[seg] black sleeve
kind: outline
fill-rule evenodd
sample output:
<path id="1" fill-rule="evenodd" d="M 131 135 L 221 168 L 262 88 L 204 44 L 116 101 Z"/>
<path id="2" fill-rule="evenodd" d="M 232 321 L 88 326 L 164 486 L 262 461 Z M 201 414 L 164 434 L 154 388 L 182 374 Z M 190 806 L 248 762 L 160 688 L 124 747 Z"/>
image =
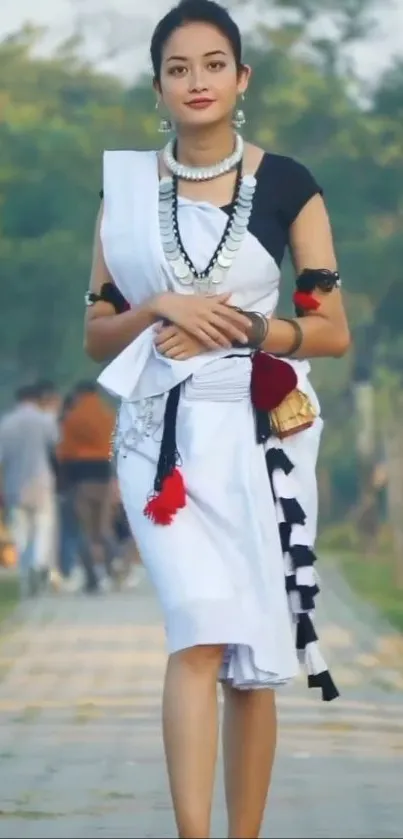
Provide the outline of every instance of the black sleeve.
<path id="1" fill-rule="evenodd" d="M 99 192 L 99 197 L 102 201 L 104 197 L 104 192 L 102 188 Z"/>
<path id="2" fill-rule="evenodd" d="M 305 205 L 314 195 L 318 194 L 322 195 L 323 191 L 310 171 L 302 164 L 290 158 L 283 158 L 284 161 L 281 182 L 280 200 L 282 213 L 288 229 Z"/>

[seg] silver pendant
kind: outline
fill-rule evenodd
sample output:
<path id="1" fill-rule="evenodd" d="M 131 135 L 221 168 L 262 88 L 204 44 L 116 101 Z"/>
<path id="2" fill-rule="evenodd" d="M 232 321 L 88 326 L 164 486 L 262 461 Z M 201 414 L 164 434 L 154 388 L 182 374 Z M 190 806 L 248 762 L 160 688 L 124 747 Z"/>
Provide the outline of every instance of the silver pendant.
<path id="1" fill-rule="evenodd" d="M 159 189 L 162 195 L 163 195 L 168 192 L 172 193 L 173 189 L 173 181 L 172 177 L 170 177 L 164 176 L 166 177 L 162 177 L 159 183 Z"/>
<path id="2" fill-rule="evenodd" d="M 224 271 L 218 266 L 219 265 L 215 266 L 210 274 L 210 281 L 212 285 L 218 285 L 223 281 L 224 275 Z"/>
<path id="3" fill-rule="evenodd" d="M 244 236 L 245 231 L 245 227 L 240 225 L 234 224 L 231 233 L 231 238 L 232 238 L 236 241 L 240 241 Z"/>
<path id="4" fill-rule="evenodd" d="M 239 238 L 239 240 L 236 239 L 231 235 L 228 239 L 226 243 L 226 247 L 229 251 L 234 252 L 238 250 L 240 246 L 240 243 L 242 239 L 242 237 Z"/>
<path id="5" fill-rule="evenodd" d="M 239 219 L 244 219 L 249 218 L 251 210 L 250 209 L 249 205 L 245 207 L 241 206 L 240 205 L 237 209 L 237 215 L 241 218 Z"/>
<path id="6" fill-rule="evenodd" d="M 256 183 L 257 183 L 255 175 L 251 174 L 247 174 L 242 177 L 242 187 L 244 187 L 251 191 L 254 191 L 256 187 Z"/>
<path id="7" fill-rule="evenodd" d="M 189 268 L 184 261 L 181 259 L 172 262 L 174 273 L 177 278 L 183 281 L 187 280 L 187 278 L 192 276 Z M 191 283 L 191 278 L 190 281 Z"/>
<path id="8" fill-rule="evenodd" d="M 223 251 L 219 253 L 217 261 L 220 266 L 224 268 L 228 268 L 231 266 L 232 262 L 232 258 Z"/>
<path id="9" fill-rule="evenodd" d="M 174 240 L 170 240 L 163 243 L 164 245 L 164 249 L 169 256 L 169 257 L 172 261 L 173 257 L 173 254 L 177 253 L 179 257 L 179 252 L 175 241 Z"/>

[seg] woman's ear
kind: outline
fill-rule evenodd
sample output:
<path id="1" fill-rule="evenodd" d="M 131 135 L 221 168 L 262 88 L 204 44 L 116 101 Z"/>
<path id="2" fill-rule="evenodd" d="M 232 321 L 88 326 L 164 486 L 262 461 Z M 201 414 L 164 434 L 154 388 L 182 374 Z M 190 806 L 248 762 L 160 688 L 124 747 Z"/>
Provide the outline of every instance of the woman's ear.
<path id="1" fill-rule="evenodd" d="M 252 70 L 250 66 L 246 64 L 242 64 L 242 65 L 239 71 L 238 88 L 238 94 L 242 94 L 246 93 L 250 80 L 252 74 Z"/>

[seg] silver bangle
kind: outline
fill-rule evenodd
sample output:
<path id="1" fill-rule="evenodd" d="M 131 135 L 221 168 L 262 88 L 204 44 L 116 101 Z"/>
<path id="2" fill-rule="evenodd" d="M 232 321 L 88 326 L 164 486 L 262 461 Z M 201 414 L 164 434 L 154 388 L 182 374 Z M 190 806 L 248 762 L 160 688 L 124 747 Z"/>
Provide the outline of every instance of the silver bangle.
<path id="1" fill-rule="evenodd" d="M 269 323 L 267 318 L 260 312 L 247 313 L 251 316 L 252 324 L 252 329 L 248 343 L 248 347 L 252 349 L 259 349 L 266 338 L 269 330 Z"/>
<path id="2" fill-rule="evenodd" d="M 250 312 L 237 307 L 237 311 L 245 315 L 251 322 L 251 328 L 249 333 L 248 342 L 245 344 L 236 340 L 231 343 L 234 348 L 240 348 L 259 349 L 266 338 L 269 330 L 269 321 L 262 313 L 254 311 Z"/>

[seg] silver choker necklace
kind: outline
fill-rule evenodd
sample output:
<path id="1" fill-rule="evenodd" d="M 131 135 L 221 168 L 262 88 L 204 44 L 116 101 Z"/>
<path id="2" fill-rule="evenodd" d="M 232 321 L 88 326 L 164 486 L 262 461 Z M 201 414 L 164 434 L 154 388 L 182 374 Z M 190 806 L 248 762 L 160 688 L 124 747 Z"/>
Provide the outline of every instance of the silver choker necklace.
<path id="1" fill-rule="evenodd" d="M 162 155 L 165 165 L 172 174 L 179 179 L 190 181 L 201 181 L 213 179 L 227 173 L 235 168 L 239 163 L 243 156 L 244 148 L 244 141 L 240 134 L 235 134 L 235 147 L 234 152 L 223 160 L 211 166 L 193 167 L 178 163 L 174 156 L 174 151 L 175 139 L 170 140 L 163 150 Z"/>

